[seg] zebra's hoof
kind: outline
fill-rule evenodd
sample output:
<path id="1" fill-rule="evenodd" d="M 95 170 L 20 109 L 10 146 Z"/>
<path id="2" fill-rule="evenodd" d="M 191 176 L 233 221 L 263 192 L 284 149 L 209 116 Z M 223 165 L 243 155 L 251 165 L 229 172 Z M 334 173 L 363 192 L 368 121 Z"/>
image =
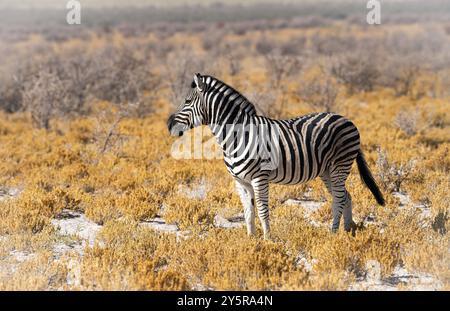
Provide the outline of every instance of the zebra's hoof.
<path id="1" fill-rule="evenodd" d="M 356 231 L 358 228 L 358 227 L 354 221 L 353 220 L 350 224 L 346 225 L 345 226 L 345 231 L 350 233 L 350 231 L 353 237 L 354 235 L 355 237 Z"/>

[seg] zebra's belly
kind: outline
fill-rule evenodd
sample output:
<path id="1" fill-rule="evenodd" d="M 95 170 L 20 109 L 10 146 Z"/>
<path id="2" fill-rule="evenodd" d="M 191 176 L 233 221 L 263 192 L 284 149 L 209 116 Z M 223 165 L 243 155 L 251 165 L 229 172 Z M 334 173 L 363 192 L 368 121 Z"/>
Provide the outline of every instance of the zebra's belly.
<path id="1" fill-rule="evenodd" d="M 271 171 L 269 177 L 269 182 L 277 184 L 291 185 L 308 182 L 314 179 L 323 174 L 324 168 L 318 164 L 316 167 L 305 167 L 300 163 L 296 163 L 292 166 L 290 162 L 285 163 L 287 164 Z"/>

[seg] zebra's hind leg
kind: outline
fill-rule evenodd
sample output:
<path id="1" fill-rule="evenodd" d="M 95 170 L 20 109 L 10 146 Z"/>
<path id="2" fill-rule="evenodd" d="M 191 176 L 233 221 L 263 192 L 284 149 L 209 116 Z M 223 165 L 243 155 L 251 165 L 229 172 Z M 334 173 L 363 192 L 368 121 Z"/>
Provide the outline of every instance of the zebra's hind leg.
<path id="1" fill-rule="evenodd" d="M 339 228 L 342 215 L 344 213 L 344 226 L 346 231 L 350 231 L 353 225 L 352 214 L 351 197 L 346 189 L 345 184 L 348 174 L 348 172 L 337 171 L 339 172 L 334 171 L 330 176 L 329 172 L 324 173 L 321 177 L 327 188 L 327 189 L 332 196 L 332 214 L 333 212 L 332 232 L 337 232 Z"/>
<path id="2" fill-rule="evenodd" d="M 247 235 L 251 236 L 255 235 L 256 231 L 255 226 L 255 203 L 253 187 L 248 183 L 241 180 L 236 179 L 236 188 L 241 199 L 244 209 L 244 215 L 247 228 Z"/>
<path id="3" fill-rule="evenodd" d="M 353 220 L 352 215 L 352 201 L 350 193 L 346 190 L 346 200 L 343 214 L 344 216 L 344 229 L 348 232 L 352 231 L 354 233 L 355 228 L 356 230 L 356 225 Z"/>
<path id="4" fill-rule="evenodd" d="M 333 189 L 331 181 L 331 178 L 328 172 L 325 172 L 321 177 L 321 178 L 325 185 L 328 191 L 332 197 L 332 210 L 333 216 L 332 229 L 331 227 L 332 232 L 337 232 L 338 228 L 339 230 L 341 216 L 343 211 L 339 211 L 339 206 L 338 201 L 334 194 L 333 193 Z"/>
<path id="5" fill-rule="evenodd" d="M 270 239 L 269 211 L 268 207 L 269 189 L 269 184 L 266 176 L 262 176 L 252 180 L 252 184 L 255 196 L 255 201 L 258 212 L 258 216 L 261 222 L 265 241 Z"/>

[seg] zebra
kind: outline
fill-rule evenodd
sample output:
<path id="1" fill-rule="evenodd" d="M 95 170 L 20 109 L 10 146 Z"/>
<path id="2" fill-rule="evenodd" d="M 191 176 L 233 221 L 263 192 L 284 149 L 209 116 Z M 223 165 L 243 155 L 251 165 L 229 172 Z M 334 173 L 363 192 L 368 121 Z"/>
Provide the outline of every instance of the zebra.
<path id="1" fill-rule="evenodd" d="M 385 202 L 365 159 L 361 149 L 359 131 L 351 121 L 335 113 L 316 113 L 285 120 L 278 120 L 259 115 L 254 105 L 244 96 L 232 87 L 212 76 L 196 73 L 187 96 L 177 111 L 170 116 L 167 122 L 168 130 L 172 136 L 182 136 L 185 131 L 201 125 L 208 125 L 222 148 L 224 161 L 228 171 L 235 180 L 237 190 L 244 208 L 244 215 L 248 235 L 255 235 L 255 207 L 262 226 L 264 239 L 270 239 L 269 210 L 268 206 L 269 184 L 273 183 L 286 185 L 304 183 L 317 177 L 321 178 L 332 197 L 332 209 L 333 219 L 331 229 L 335 233 L 339 228 L 342 215 L 344 219 L 344 227 L 347 232 L 356 228 L 352 216 L 352 200 L 345 184 L 355 158 L 362 181 L 372 193 L 378 204 L 383 206 Z M 269 157 L 265 156 L 261 149 L 268 150 Z"/>

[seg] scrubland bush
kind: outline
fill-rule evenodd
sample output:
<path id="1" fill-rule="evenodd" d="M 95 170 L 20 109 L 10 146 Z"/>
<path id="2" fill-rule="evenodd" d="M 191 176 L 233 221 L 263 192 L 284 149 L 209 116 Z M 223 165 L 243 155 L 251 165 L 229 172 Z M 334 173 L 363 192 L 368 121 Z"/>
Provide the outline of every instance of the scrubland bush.
<path id="1" fill-rule="evenodd" d="M 187 48 L 178 50 L 172 54 L 168 55 L 165 60 L 165 67 L 167 75 L 166 78 L 170 94 L 170 101 L 173 107 L 177 107 L 182 104 L 182 101 L 186 95 L 190 85 L 194 73 L 201 72 L 203 66 L 201 58 Z"/>
<path id="2" fill-rule="evenodd" d="M 302 66 L 300 60 L 297 56 L 293 56 L 281 55 L 279 51 L 273 51 L 265 56 L 265 61 L 267 73 L 269 78 L 268 91 L 274 93 L 277 101 L 272 105 L 268 111 L 268 115 L 272 117 L 279 118 L 283 117 L 283 111 L 285 111 L 285 106 L 287 102 L 287 96 L 289 92 L 288 83 L 289 79 L 300 71 Z"/>
<path id="3" fill-rule="evenodd" d="M 144 92 L 155 92 L 159 86 L 160 80 L 152 73 L 148 62 L 133 55 L 132 51 L 126 49 L 122 50 L 116 50 L 106 50 L 100 55 L 96 61 L 97 80 L 91 91 L 96 98 L 109 101 L 115 103 L 136 103 L 144 100 Z"/>
<path id="4" fill-rule="evenodd" d="M 294 74 L 299 72 L 301 68 L 301 64 L 299 58 L 290 56 L 282 55 L 278 52 L 273 52 L 265 55 L 266 67 L 270 77 L 272 86 L 276 89 L 280 88 L 282 82 L 289 77 Z"/>
<path id="5" fill-rule="evenodd" d="M 220 290 L 238 289 L 242 290 L 255 289 L 266 290 L 280 288 L 289 274 L 296 280 L 299 287 L 306 281 L 306 273 L 300 268 L 295 267 L 294 260 L 280 244 L 272 242 L 266 243 L 245 237 L 244 232 L 237 232 L 214 229 L 209 231 L 205 238 L 196 238 L 188 240 L 177 248 L 175 255 L 178 259 L 177 270 L 186 272 L 194 283 L 201 284 L 205 287 Z M 208 246 L 218 239 L 222 242 L 212 248 Z M 235 244 L 238 239 L 242 243 Z M 197 258 L 193 262 L 190 258 Z"/>
<path id="6" fill-rule="evenodd" d="M 377 169 L 379 178 L 382 186 L 386 191 L 390 192 L 397 191 L 395 192 L 401 191 L 403 183 L 409 178 L 411 173 L 414 168 L 414 162 L 412 159 L 405 163 L 398 164 L 389 162 L 386 152 L 378 148 L 378 152 Z"/>
<path id="7" fill-rule="evenodd" d="M 354 37 L 347 35 L 341 35 L 331 38 L 327 35 L 324 35 L 319 32 L 315 32 L 311 37 L 310 41 L 311 39 L 312 50 L 317 53 L 330 56 L 332 55 L 336 55 L 348 53 L 348 51 L 354 51 L 357 47 L 357 43 Z"/>
<path id="8" fill-rule="evenodd" d="M 171 198 L 165 203 L 166 205 L 164 213 L 164 218 L 170 223 L 176 223 L 180 228 L 184 229 L 191 228 L 197 226 L 205 227 L 210 226 L 213 224 L 214 215 L 211 206 L 206 202 L 200 199 L 191 199 L 187 201 L 182 198 L 174 196 L 176 197 Z"/>
<path id="9" fill-rule="evenodd" d="M 83 260 L 81 268 L 81 286 L 86 289 L 97 290 L 185 290 L 189 289 L 186 278 L 177 271 L 167 267 L 167 255 L 170 254 L 174 238 L 164 235 L 159 235 L 149 229 L 143 228 L 132 222 L 109 222 L 102 230 L 99 239 L 103 244 L 103 248 L 98 245 L 88 250 Z"/>
<path id="10" fill-rule="evenodd" d="M 23 100 L 22 102 L 23 96 L 23 77 L 16 75 L 8 82 L 3 80 L 0 84 L 0 109 L 10 113 L 19 111 L 23 106 Z"/>
<path id="11" fill-rule="evenodd" d="M 40 71 L 34 81 L 27 85 L 24 94 L 24 104 L 31 113 L 35 125 L 42 128 L 49 129 L 50 125 L 50 121 L 59 111 L 59 109 L 67 96 L 65 90 L 66 88 L 63 83 L 55 73 L 46 71 Z"/>
<path id="12" fill-rule="evenodd" d="M 235 76 L 240 73 L 242 69 L 240 60 L 243 55 L 238 54 L 237 46 L 228 44 L 224 46 L 223 52 L 228 62 L 228 69 L 229 73 L 231 76 Z"/>
<path id="13" fill-rule="evenodd" d="M 380 73 L 373 61 L 375 60 L 364 54 L 349 54 L 335 61 L 335 62 L 332 66 L 331 72 L 337 79 L 347 87 L 349 93 L 352 94 L 356 92 L 364 91 L 365 92 L 372 91 L 380 74 Z"/>
<path id="14" fill-rule="evenodd" d="M 152 111 L 153 107 L 153 96 L 147 92 L 156 90 L 159 85 L 160 81 L 157 77 L 153 75 L 149 67 L 149 63 L 134 56 L 129 50 L 106 49 L 95 55 L 80 55 L 76 53 L 67 56 L 63 59 L 57 55 L 48 56 L 46 60 L 33 63 L 27 62 L 24 66 L 17 69 L 18 76 L 14 76 L 12 84 L 7 84 L 9 89 L 1 92 L 2 105 L 6 111 L 15 111 L 23 109 L 31 112 L 35 125 L 49 130 L 50 120 L 54 117 L 69 116 L 73 114 L 86 114 L 90 108 L 85 103 L 90 99 L 106 100 L 118 104 L 138 104 L 138 112 L 141 116 Z"/>
<path id="15" fill-rule="evenodd" d="M 335 80 L 330 76 L 322 69 L 318 73 L 314 73 L 307 77 L 302 80 L 298 93 L 299 97 L 303 99 L 307 103 L 315 110 L 320 111 L 332 112 L 336 112 L 337 107 L 338 86 Z"/>
<path id="16" fill-rule="evenodd" d="M 397 115 L 395 119 L 395 123 L 403 132 L 409 136 L 411 136 L 415 135 L 418 131 L 418 112 L 416 111 L 400 111 Z"/>
<path id="17" fill-rule="evenodd" d="M 275 48 L 275 44 L 271 41 L 265 37 L 262 37 L 258 42 L 257 40 L 255 47 L 257 52 L 263 55 L 267 55 L 272 52 Z"/>
<path id="18" fill-rule="evenodd" d="M 393 88 L 397 96 L 412 95 L 416 82 L 422 70 L 420 57 L 406 57 L 402 56 L 404 57 L 395 58 L 388 62 L 387 69 L 384 75 L 385 85 Z"/>

